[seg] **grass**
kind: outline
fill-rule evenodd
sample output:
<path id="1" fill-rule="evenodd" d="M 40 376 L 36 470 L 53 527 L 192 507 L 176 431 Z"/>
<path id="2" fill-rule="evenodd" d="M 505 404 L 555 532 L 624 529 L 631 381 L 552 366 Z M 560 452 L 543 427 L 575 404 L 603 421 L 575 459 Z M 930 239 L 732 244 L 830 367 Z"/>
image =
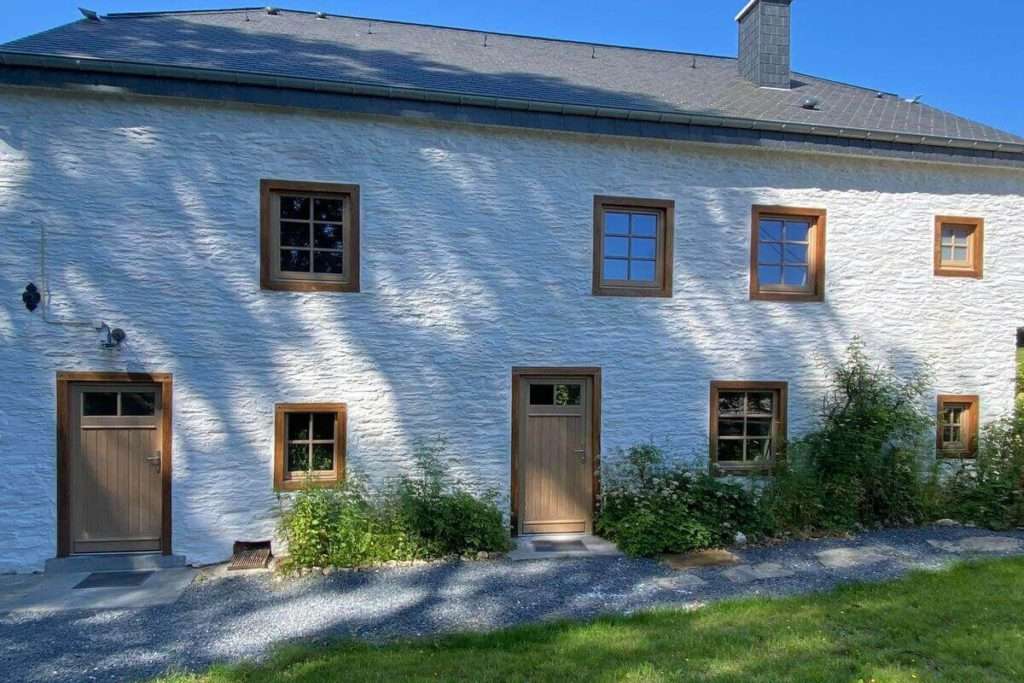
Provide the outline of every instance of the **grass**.
<path id="1" fill-rule="evenodd" d="M 942 572 L 917 572 L 895 582 L 845 586 L 827 593 L 776 599 L 754 598 L 718 603 L 693 612 L 667 610 L 582 623 L 560 623 L 523 627 L 489 634 L 461 635 L 377 647 L 345 642 L 323 647 L 286 647 L 264 664 L 216 667 L 201 675 L 181 675 L 160 679 L 165 683 L 224 683 L 354 681 L 680 681 L 776 682 L 781 681 L 1024 681 L 1024 558 L 958 565 Z"/>

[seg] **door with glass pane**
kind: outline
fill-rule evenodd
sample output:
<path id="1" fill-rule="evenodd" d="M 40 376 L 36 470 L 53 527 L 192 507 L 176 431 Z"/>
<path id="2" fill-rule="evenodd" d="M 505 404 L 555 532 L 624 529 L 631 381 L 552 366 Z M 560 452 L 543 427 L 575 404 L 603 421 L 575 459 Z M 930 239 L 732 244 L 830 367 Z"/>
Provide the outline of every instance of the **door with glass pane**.
<path id="1" fill-rule="evenodd" d="M 584 377 L 548 378 L 520 378 L 519 407 L 519 505 L 520 532 L 524 534 L 582 532 L 591 532 L 593 497 L 593 456 L 590 435 L 592 400 L 592 380 Z"/>
<path id="2" fill-rule="evenodd" d="M 161 536 L 163 525 L 161 456 L 163 408 L 160 385 L 75 383 L 71 387 L 69 413 L 69 499 L 68 512 L 70 553 L 157 551 L 161 549 Z"/>

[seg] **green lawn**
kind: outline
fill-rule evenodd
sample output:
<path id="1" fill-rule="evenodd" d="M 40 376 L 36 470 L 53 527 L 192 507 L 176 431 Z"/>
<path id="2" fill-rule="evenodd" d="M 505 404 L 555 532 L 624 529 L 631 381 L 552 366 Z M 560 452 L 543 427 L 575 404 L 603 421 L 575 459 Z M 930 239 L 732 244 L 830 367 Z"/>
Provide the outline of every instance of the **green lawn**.
<path id="1" fill-rule="evenodd" d="M 164 681 L 229 683 L 257 681 L 439 681 L 727 681 L 748 682 L 809 681 L 1024 681 L 1024 558 L 962 565 L 939 573 L 919 572 L 897 582 L 848 586 L 825 594 L 781 599 L 748 599 L 719 603 L 694 612 L 664 611 L 584 623 L 563 623 L 519 628 L 486 635 L 464 635 L 378 647 L 347 643 L 321 648 L 289 648 L 262 666 L 218 667 L 200 676 L 170 677 Z"/>

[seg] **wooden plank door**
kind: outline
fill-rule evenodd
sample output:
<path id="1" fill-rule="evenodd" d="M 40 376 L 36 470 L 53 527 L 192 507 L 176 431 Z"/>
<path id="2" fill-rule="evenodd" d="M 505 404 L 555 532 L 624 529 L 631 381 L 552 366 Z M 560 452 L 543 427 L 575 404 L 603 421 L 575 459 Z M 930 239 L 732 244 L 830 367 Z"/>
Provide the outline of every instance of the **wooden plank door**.
<path id="1" fill-rule="evenodd" d="M 593 457 L 590 435 L 592 400 L 592 380 L 585 377 L 555 377 L 533 378 L 521 378 L 519 416 L 520 472 L 519 531 L 525 534 L 548 533 L 589 533 L 592 529 L 593 485 Z"/>
<path id="2" fill-rule="evenodd" d="M 162 418 L 163 405 L 160 385 L 75 383 L 70 391 L 69 533 L 72 553 L 160 551 L 163 522 L 161 470 Z"/>

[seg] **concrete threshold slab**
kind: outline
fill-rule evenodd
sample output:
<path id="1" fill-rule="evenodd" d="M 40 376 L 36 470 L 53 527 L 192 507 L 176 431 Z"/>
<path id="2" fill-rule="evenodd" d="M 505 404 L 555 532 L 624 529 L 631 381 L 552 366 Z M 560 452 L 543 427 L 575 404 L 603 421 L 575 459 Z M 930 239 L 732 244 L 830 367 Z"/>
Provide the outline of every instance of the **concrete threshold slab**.
<path id="1" fill-rule="evenodd" d="M 546 534 L 521 536 L 514 539 L 516 546 L 506 557 L 512 561 L 520 561 L 554 559 L 583 559 L 594 557 L 621 556 L 622 554 L 613 543 L 594 535 L 576 534 Z"/>
<path id="2" fill-rule="evenodd" d="M 190 568 L 176 568 L 154 571 L 136 586 L 74 588 L 90 576 L 91 572 L 0 576 L 0 612 L 25 612 L 46 611 L 136 609 L 163 605 L 175 602 L 199 572 Z"/>

